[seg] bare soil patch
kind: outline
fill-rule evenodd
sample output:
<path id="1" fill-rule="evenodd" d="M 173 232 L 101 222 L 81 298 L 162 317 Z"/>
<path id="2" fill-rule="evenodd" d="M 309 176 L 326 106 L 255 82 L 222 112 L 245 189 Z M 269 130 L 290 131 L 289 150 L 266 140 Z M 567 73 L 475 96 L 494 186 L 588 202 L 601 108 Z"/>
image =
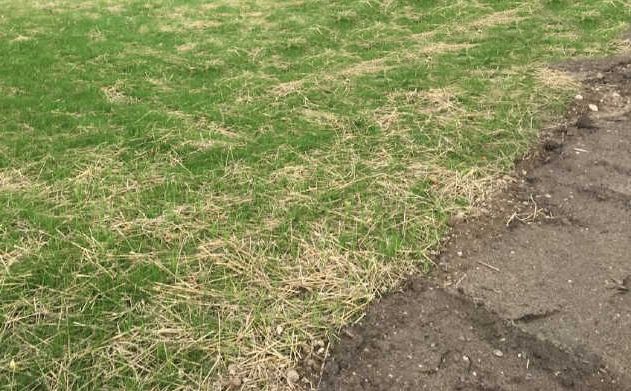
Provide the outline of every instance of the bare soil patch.
<path id="1" fill-rule="evenodd" d="M 566 116 L 551 128 L 543 130 L 539 148 L 517 165 L 515 182 L 487 205 L 488 214 L 466 222 L 459 216 L 438 260 L 438 268 L 430 280 L 415 277 L 399 292 L 386 297 L 372 307 L 362 321 L 347 330 L 324 367 L 320 390 L 631 390 L 631 224 L 631 57 L 626 55 L 606 60 L 574 62 L 557 67 L 550 75 L 570 73 L 583 82 L 584 90 L 573 102 Z"/>

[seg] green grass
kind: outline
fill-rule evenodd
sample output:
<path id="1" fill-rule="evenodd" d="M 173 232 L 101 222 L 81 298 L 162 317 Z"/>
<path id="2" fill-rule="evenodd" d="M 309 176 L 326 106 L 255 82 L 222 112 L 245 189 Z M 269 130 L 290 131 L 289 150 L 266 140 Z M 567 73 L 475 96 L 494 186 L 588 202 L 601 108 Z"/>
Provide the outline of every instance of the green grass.
<path id="1" fill-rule="evenodd" d="M 0 384 L 8 389 L 217 389 L 238 377 L 244 390 L 289 388 L 282 376 L 309 355 L 323 357 L 322 341 L 334 340 L 339 327 L 358 318 L 366 304 L 417 270 L 427 270 L 451 214 L 469 210 L 503 182 L 501 178 L 535 138 L 537 126 L 560 112 L 575 87 L 564 75 L 546 70 L 545 65 L 568 57 L 605 54 L 620 49 L 615 40 L 631 16 L 627 1 L 523 0 L 434 1 L 422 0 L 310 1 L 90 0 L 0 0 Z"/>

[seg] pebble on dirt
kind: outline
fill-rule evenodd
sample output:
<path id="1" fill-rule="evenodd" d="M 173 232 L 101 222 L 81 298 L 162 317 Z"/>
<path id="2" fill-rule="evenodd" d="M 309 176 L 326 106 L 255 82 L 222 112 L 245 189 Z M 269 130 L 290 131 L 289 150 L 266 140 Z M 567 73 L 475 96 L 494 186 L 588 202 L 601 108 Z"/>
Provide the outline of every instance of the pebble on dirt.
<path id="1" fill-rule="evenodd" d="M 288 382 L 293 384 L 298 382 L 300 380 L 300 376 L 297 371 L 293 369 L 289 369 L 286 374 L 286 377 Z"/>
<path id="2" fill-rule="evenodd" d="M 232 377 L 229 382 L 231 389 L 235 389 L 240 387 L 242 384 L 242 380 L 238 377 Z"/>

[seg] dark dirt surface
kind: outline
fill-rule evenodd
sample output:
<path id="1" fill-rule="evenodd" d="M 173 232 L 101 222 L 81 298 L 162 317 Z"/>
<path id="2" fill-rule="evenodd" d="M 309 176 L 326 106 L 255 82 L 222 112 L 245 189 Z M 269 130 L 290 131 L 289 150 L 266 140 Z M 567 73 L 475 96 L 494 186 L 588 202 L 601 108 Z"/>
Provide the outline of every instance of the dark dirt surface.
<path id="1" fill-rule="evenodd" d="M 362 322 L 348 329 L 326 364 L 319 390 L 631 390 L 631 55 L 613 59 L 565 64 L 561 67 L 573 73 L 585 83 L 584 91 L 574 101 L 564 122 L 543 133 L 540 149 L 517 166 L 515 183 L 488 203 L 488 215 L 456 224 L 438 260 L 439 269 L 432 278 L 411 280 L 399 293 L 392 294 L 371 307 Z"/>

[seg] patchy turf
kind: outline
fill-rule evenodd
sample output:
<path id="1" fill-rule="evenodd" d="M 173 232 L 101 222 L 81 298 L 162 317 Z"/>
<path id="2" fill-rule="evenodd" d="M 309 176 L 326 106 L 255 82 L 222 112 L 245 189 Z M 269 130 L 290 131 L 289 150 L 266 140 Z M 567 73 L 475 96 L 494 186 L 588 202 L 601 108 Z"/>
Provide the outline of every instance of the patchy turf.
<path id="1" fill-rule="evenodd" d="M 562 73 L 545 70 L 545 63 L 567 57 L 615 52 L 629 43 L 614 40 L 630 16 L 627 1 L 378 1 L 140 1 L 0 0 L 0 297 L 0 381 L 14 389 L 208 389 L 228 387 L 248 389 L 294 388 L 286 379 L 289 370 L 303 359 L 321 359 L 340 327 L 359 317 L 366 303 L 419 269 L 427 268 L 450 215 L 466 210 L 502 183 L 502 176 L 533 139 L 539 122 L 560 111 L 576 86 Z"/>
<path id="2" fill-rule="evenodd" d="M 488 212 L 473 219 L 456 219 L 437 258 L 438 266 L 430 275 L 413 277 L 398 291 L 383 298 L 369 308 L 365 317 L 341 334 L 342 338 L 326 362 L 324 376 L 311 370 L 322 391 L 445 390 L 562 391 L 631 391 L 631 264 L 627 261 L 631 249 L 631 120 L 631 57 L 629 53 L 602 60 L 572 61 L 559 67 L 572 73 L 583 88 L 558 122 L 542 129 L 540 143 L 515 167 L 513 183 L 487 200 Z"/>

